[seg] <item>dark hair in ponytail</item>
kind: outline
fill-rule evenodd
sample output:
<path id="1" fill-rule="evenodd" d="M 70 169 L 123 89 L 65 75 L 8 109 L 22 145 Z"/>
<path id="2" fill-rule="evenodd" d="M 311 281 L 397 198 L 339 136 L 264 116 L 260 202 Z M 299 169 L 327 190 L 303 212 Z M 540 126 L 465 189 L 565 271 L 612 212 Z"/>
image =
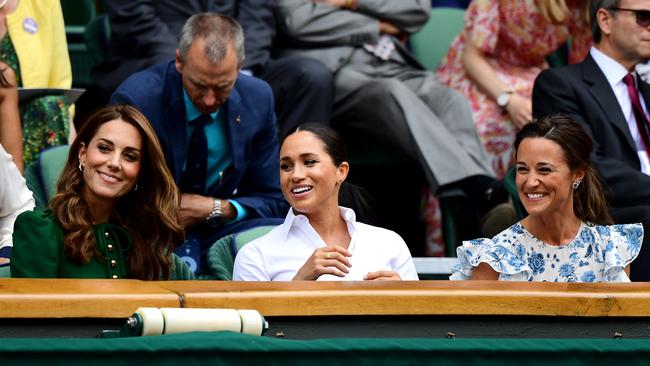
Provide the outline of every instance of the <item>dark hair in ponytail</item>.
<path id="1" fill-rule="evenodd" d="M 612 220 L 608 212 L 607 202 L 605 198 L 603 186 L 598 175 L 590 163 L 590 156 L 593 145 L 592 140 L 582 128 L 572 119 L 565 115 L 558 114 L 538 119 L 524 126 L 517 135 L 515 141 L 515 151 L 517 151 L 521 142 L 527 138 L 543 138 L 551 140 L 561 147 L 565 159 L 571 171 L 580 170 L 585 171 L 585 175 L 579 187 L 573 190 L 574 197 L 573 202 L 574 213 L 582 221 L 605 225 L 612 224 Z"/>
<path id="2" fill-rule="evenodd" d="M 370 193 L 365 189 L 359 186 L 344 181 L 341 185 L 338 197 L 339 201 L 339 205 L 353 209 L 355 212 L 357 220 L 366 224 L 377 225 L 378 221 L 376 213 L 376 202 Z M 324 150 L 330 157 L 336 167 L 340 167 L 343 162 L 348 162 L 348 151 L 345 142 L 339 134 L 333 129 L 327 125 L 314 123 L 306 123 L 298 126 L 285 137 L 285 139 L 292 134 L 303 131 L 312 133 L 315 136 L 323 143 Z"/>

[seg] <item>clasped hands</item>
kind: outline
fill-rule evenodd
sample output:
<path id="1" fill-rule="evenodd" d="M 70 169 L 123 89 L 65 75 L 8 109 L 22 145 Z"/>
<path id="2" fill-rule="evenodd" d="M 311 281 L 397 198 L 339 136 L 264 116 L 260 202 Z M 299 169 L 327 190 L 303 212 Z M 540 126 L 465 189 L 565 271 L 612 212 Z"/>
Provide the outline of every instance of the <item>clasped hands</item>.
<path id="1" fill-rule="evenodd" d="M 298 271 L 293 280 L 317 280 L 321 275 L 328 274 L 340 277 L 344 277 L 349 271 L 351 264 L 348 258 L 352 256 L 346 248 L 334 245 L 316 249 L 306 262 Z M 393 271 L 381 270 L 382 271 L 369 272 L 364 278 L 364 280 L 401 280 L 399 274 Z"/>

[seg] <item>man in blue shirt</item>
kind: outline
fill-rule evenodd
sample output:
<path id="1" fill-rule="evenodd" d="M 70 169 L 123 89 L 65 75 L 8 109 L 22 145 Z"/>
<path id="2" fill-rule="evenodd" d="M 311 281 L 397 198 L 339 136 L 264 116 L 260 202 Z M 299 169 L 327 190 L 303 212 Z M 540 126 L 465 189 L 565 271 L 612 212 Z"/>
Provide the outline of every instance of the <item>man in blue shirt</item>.
<path id="1" fill-rule="evenodd" d="M 244 61 L 244 38 L 241 26 L 232 18 L 214 13 L 203 13 L 192 16 L 184 25 L 175 60 L 155 66 L 133 75 L 120 85 L 111 98 L 111 104 L 122 103 L 136 105 L 150 121 L 160 140 L 167 163 L 182 193 L 180 218 L 187 231 L 188 239 L 176 252 L 198 273 L 207 250 L 219 237 L 255 226 L 281 223 L 288 207 L 282 195 L 279 184 L 278 155 L 279 147 L 275 126 L 274 101 L 271 89 L 265 82 L 239 73 Z"/>

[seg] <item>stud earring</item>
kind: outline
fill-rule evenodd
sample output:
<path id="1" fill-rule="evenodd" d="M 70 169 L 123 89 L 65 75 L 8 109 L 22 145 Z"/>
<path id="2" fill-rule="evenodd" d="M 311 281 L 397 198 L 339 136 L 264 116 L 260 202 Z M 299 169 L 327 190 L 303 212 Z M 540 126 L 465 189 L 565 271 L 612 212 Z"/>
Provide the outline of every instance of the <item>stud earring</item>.
<path id="1" fill-rule="evenodd" d="M 581 182 L 580 180 L 575 180 L 572 185 L 572 187 L 574 190 L 578 188 Z"/>

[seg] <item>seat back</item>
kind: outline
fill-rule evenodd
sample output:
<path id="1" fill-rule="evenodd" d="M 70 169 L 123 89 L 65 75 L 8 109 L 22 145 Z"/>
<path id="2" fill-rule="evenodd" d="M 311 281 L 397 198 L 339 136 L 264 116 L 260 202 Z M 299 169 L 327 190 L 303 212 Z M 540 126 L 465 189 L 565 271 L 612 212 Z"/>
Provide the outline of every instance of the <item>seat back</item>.
<path id="1" fill-rule="evenodd" d="M 67 160 L 69 151 L 69 145 L 61 145 L 43 150 L 39 155 L 38 160 L 28 165 L 25 170 L 25 177 L 28 187 L 32 192 L 34 196 L 36 208 L 47 208 L 49 201 L 56 192 L 56 187 L 58 180 Z"/>
<path id="2" fill-rule="evenodd" d="M 92 56 L 87 48 L 85 39 L 86 27 L 89 22 L 96 17 L 97 12 L 95 0 L 61 0 L 61 6 L 64 19 L 67 44 L 71 64 L 73 79 L 73 85 L 77 87 L 87 87 L 93 85 L 94 82 L 90 74 L 93 64 Z"/>
<path id="3" fill-rule="evenodd" d="M 233 255 L 236 256 L 238 252 L 243 246 L 256 239 L 266 234 L 276 226 L 259 226 L 241 232 L 234 235 L 232 243 Z"/>
<path id="4" fill-rule="evenodd" d="M 268 233 L 275 226 L 259 226 L 238 233 L 225 236 L 216 241 L 209 249 L 207 255 L 208 266 L 210 270 L 209 274 L 200 277 L 200 279 L 225 280 L 232 280 L 234 263 L 237 252 L 245 245 L 251 241 Z"/>
<path id="5" fill-rule="evenodd" d="M 445 7 L 434 7 L 431 11 L 429 20 L 421 30 L 410 37 L 410 41 L 411 49 L 416 57 L 427 69 L 436 69 L 440 62 L 447 52 L 449 47 L 453 40 L 462 30 L 464 26 L 465 9 Z"/>
<path id="6" fill-rule="evenodd" d="M 0 278 L 10 278 L 11 276 L 10 266 L 7 265 L 5 266 L 0 267 Z"/>

